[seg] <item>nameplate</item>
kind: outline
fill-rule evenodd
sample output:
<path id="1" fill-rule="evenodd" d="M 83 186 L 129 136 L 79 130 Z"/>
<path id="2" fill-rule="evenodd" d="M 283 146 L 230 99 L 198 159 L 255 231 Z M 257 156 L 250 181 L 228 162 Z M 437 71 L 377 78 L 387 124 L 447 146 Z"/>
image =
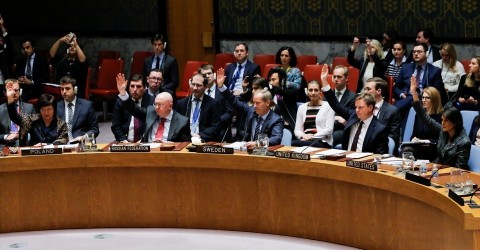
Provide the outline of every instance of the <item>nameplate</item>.
<path id="1" fill-rule="evenodd" d="M 431 186 L 431 182 L 430 179 L 425 178 L 418 175 L 413 174 L 408 172 L 406 172 L 405 175 L 405 179 L 419 184 L 427 186 Z"/>
<path id="2" fill-rule="evenodd" d="M 196 152 L 198 153 L 202 153 L 221 154 L 232 154 L 234 153 L 234 149 L 233 148 L 229 148 L 217 146 L 211 146 L 207 145 L 205 146 L 196 146 Z"/>
<path id="3" fill-rule="evenodd" d="M 283 158 L 300 160 L 304 160 L 309 161 L 310 159 L 310 154 L 302 153 L 290 152 L 280 151 L 276 151 L 275 153 L 275 157 L 279 158 Z"/>
<path id="4" fill-rule="evenodd" d="M 44 155 L 57 154 L 61 154 L 63 153 L 63 149 L 61 148 L 31 148 L 29 149 L 22 149 L 21 152 L 22 156 L 33 155 Z"/>
<path id="5" fill-rule="evenodd" d="M 458 204 L 461 206 L 464 206 L 464 202 L 463 198 L 450 189 L 449 190 L 448 196 Z"/>
<path id="6" fill-rule="evenodd" d="M 347 160 L 346 162 L 346 166 L 361 169 L 373 171 L 377 171 L 377 164 L 375 163 L 362 162 L 360 161 Z"/>
<path id="7" fill-rule="evenodd" d="M 110 152 L 150 152 L 150 146 L 148 145 L 114 145 L 110 146 Z"/>

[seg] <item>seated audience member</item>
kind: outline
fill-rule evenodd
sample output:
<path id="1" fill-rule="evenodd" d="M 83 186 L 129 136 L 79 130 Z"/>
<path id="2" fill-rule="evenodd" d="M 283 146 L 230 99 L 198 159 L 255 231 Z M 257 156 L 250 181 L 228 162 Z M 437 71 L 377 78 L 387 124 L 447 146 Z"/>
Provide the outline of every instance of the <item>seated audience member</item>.
<path id="1" fill-rule="evenodd" d="M 0 15 L 0 33 L 1 31 L 0 40 L 0 85 L 4 85 L 6 79 L 13 78 L 14 74 L 13 73 L 13 65 L 15 61 L 15 53 L 10 35 L 8 33 L 4 23 L 4 19 Z M 0 93 L 0 96 L 4 93 Z"/>
<path id="2" fill-rule="evenodd" d="M 55 42 L 50 49 L 50 55 L 52 58 L 52 63 L 55 69 L 53 82 L 60 85 L 60 79 L 64 76 L 70 76 L 76 80 L 77 92 L 76 96 L 83 97 L 85 96 L 86 77 L 87 77 L 88 65 L 85 55 L 80 47 L 77 42 L 77 37 L 72 33 L 62 37 Z M 59 49 L 62 44 L 64 44 L 67 46 L 66 51 L 66 55 L 62 54 L 57 54 Z"/>
<path id="3" fill-rule="evenodd" d="M 237 62 L 227 65 L 225 69 L 226 83 L 227 88 L 236 96 L 240 95 L 242 92 L 242 87 L 244 80 L 248 81 L 249 85 L 255 76 L 261 75 L 260 67 L 256 64 L 248 60 L 248 46 L 244 43 L 239 43 L 235 45 L 234 55 Z"/>
<path id="4" fill-rule="evenodd" d="M 162 73 L 163 79 L 163 87 L 169 91 L 175 99 L 175 91 L 179 84 L 179 79 L 178 64 L 176 59 L 170 55 L 165 52 L 166 46 L 166 40 L 164 36 L 160 34 L 156 34 L 155 36 L 151 38 L 151 42 L 154 54 L 144 59 L 143 73 L 144 77 L 148 76 L 151 69 L 160 69 Z"/>
<path id="5" fill-rule="evenodd" d="M 442 80 L 446 89 L 449 99 L 452 101 L 458 89 L 459 83 L 461 78 L 465 73 L 463 65 L 457 60 L 457 56 L 455 48 L 452 44 L 448 43 L 444 43 L 441 48 L 440 52 L 442 59 L 434 62 L 433 65 L 441 69 Z"/>
<path id="6" fill-rule="evenodd" d="M 301 87 L 302 81 L 302 75 L 300 69 L 296 67 L 297 65 L 297 59 L 296 54 L 292 47 L 285 46 L 280 48 L 276 54 L 275 63 L 282 65 L 280 66 L 286 73 L 285 86 L 282 87 L 285 89 L 291 89 L 295 90 L 295 94 Z"/>
<path id="7" fill-rule="evenodd" d="M 275 105 L 274 111 L 282 117 L 285 122 L 284 127 L 288 129 L 293 133 L 295 126 L 295 122 L 297 111 L 297 90 L 292 87 L 288 87 L 287 75 L 282 68 L 273 68 L 268 72 L 268 77 L 270 89 Z"/>
<path id="8" fill-rule="evenodd" d="M 408 145 L 402 148 L 403 152 L 409 151 L 414 153 L 415 158 L 420 159 L 428 159 L 432 161 L 434 160 L 436 153 L 436 144 L 438 140 L 439 136 L 439 131 L 432 130 L 428 124 L 423 122 L 421 118 L 420 120 L 419 114 L 416 114 L 414 124 L 412 135 L 410 140 L 414 142 L 420 140 L 428 140 L 435 144 L 420 144 Z M 428 87 L 423 90 L 421 99 L 423 107 L 427 115 L 435 121 L 440 124 L 443 110 L 441 103 L 440 93 L 433 87 Z"/>
<path id="9" fill-rule="evenodd" d="M 90 101 L 77 97 L 78 90 L 76 87 L 76 80 L 68 75 L 60 79 L 60 89 L 63 99 L 57 103 L 57 116 L 62 120 L 66 121 L 67 125 L 69 141 L 72 142 L 81 142 L 87 132 L 91 132 L 97 137 L 99 133 L 99 129 L 96 114 Z"/>
<path id="10" fill-rule="evenodd" d="M 458 109 L 451 107 L 444 110 L 442 114 L 442 120 L 441 124 L 437 122 L 428 115 L 422 107 L 416 90 L 417 84 L 415 77 L 412 75 L 411 80 L 410 91 L 412 92 L 413 102 L 413 106 L 419 118 L 428 125 L 430 129 L 440 134 L 437 144 L 437 157 L 433 162 L 445 165 L 455 166 L 464 169 L 469 170 L 468 162 L 470 155 L 471 143 L 469 138 L 463 125 L 463 121 L 461 113 Z"/>
<path id="11" fill-rule="evenodd" d="M 342 149 L 351 151 L 362 152 L 369 152 L 381 154 L 388 153 L 388 128 L 378 120 L 374 114 L 374 111 L 376 103 L 375 99 L 371 94 L 365 93 L 358 94 L 355 99 L 355 110 L 340 105 L 329 85 L 327 80 L 328 76 L 328 66 L 324 65 L 321 72 L 322 90 L 325 98 L 334 111 L 341 116 L 347 121 L 345 125 L 344 134 L 342 142 Z"/>
<path id="12" fill-rule="evenodd" d="M 37 106 L 37 112 L 40 113 L 30 114 L 18 113 L 14 101 L 14 96 L 16 91 L 12 82 L 9 82 L 6 87 L 6 93 L 8 102 L 8 111 L 11 122 L 12 121 L 20 127 L 20 133 L 19 138 L 20 142 L 20 146 L 39 146 L 52 143 L 55 144 L 66 144 L 68 140 L 67 124 L 62 120 L 56 117 L 54 102 L 55 101 L 53 96 L 46 94 L 40 95 Z M 27 134 L 30 134 L 30 140 L 27 141 Z"/>
<path id="13" fill-rule="evenodd" d="M 142 139 L 142 137 L 145 131 L 145 119 L 140 119 L 139 117 L 135 117 L 127 110 L 123 106 L 123 101 L 119 98 L 116 99 L 112 117 L 112 124 L 111 129 L 116 141 L 123 142 L 137 142 Z M 135 74 L 132 77 L 127 85 L 130 97 L 136 105 L 146 110 L 150 106 L 153 104 L 154 97 L 145 92 L 145 84 L 141 75 Z M 158 70 L 156 68 L 149 73 L 152 75 L 154 70 Z M 148 81 L 152 81 L 151 77 Z"/>
<path id="14" fill-rule="evenodd" d="M 19 132 L 19 126 L 10 120 L 7 108 L 7 104 L 3 103 L 0 107 L 0 145 L 14 146 L 18 146 Z M 12 94 L 13 104 L 18 113 L 25 114 L 34 114 L 35 110 L 32 104 L 21 101 L 20 96 L 20 91 L 19 84 L 17 79 L 7 79 L 5 81 L 6 85 L 12 85 L 12 90 L 14 93 Z M 5 93 L 6 97 L 6 91 Z"/>
<path id="15" fill-rule="evenodd" d="M 460 81 L 455 105 L 457 109 L 462 110 L 472 110 L 477 111 L 479 110 L 480 90 L 480 57 L 471 58 L 470 69 L 468 74 L 462 76 Z"/>
<path id="16" fill-rule="evenodd" d="M 173 95 L 172 91 L 167 89 L 163 86 L 164 81 L 163 78 L 163 74 L 161 70 L 159 69 L 151 69 L 146 78 L 147 86 L 147 92 L 152 98 L 152 102 L 156 95 L 157 95 L 162 92 L 168 92 Z"/>
<path id="17" fill-rule="evenodd" d="M 356 50 L 360 44 L 360 39 L 357 37 L 355 37 L 352 45 L 348 53 L 347 59 L 349 64 L 356 68 L 360 70 L 360 74 L 357 85 L 357 93 L 360 93 L 363 89 L 365 85 L 367 80 L 373 77 L 384 77 L 385 73 L 387 67 L 384 58 L 383 48 L 378 40 L 372 39 L 371 40 L 367 38 L 365 51 L 362 59 L 360 61 L 354 57 Z"/>
<path id="18" fill-rule="evenodd" d="M 339 65 L 334 68 L 332 77 L 332 81 L 335 87 L 334 89 L 335 95 L 340 104 L 348 108 L 354 108 L 355 100 L 355 94 L 349 90 L 348 91 L 347 84 L 349 80 L 348 74 L 349 75 L 348 67 L 341 65 Z M 332 146 L 336 145 L 341 144 L 343 136 L 344 125 L 346 124 L 346 120 L 339 115 L 335 114 L 334 130 L 333 135 L 333 142 Z"/>
<path id="19" fill-rule="evenodd" d="M 433 43 L 434 37 L 434 33 L 432 29 L 430 28 L 424 28 L 417 31 L 416 43 L 421 44 L 419 43 L 424 43 L 427 47 L 425 51 L 426 53 L 427 58 L 426 59 L 428 63 L 432 64 L 432 63 L 441 59 L 440 50 L 438 47 L 432 45 Z M 415 60 L 414 57 L 414 51 L 412 50 L 408 58 L 407 57 L 407 62 L 409 63 Z"/>
<path id="20" fill-rule="evenodd" d="M 447 104 L 448 98 L 442 79 L 440 69 L 427 62 L 427 54 L 428 48 L 426 43 L 416 43 L 412 49 L 414 63 L 404 63 L 401 68 L 399 75 L 393 89 L 393 93 L 395 100 L 395 105 L 398 109 L 402 117 L 406 119 L 406 116 L 412 104 L 412 93 L 410 93 L 410 79 L 412 75 L 416 77 L 418 84 L 419 82 L 417 91 L 422 92 L 424 88 L 431 86 L 436 88 L 440 93 L 443 105 Z"/>
<path id="21" fill-rule="evenodd" d="M 209 79 L 205 89 L 205 95 L 206 95 L 212 98 L 217 101 L 218 107 L 218 111 L 220 118 L 220 130 L 221 142 L 225 141 L 228 142 L 233 142 L 231 126 L 233 117 L 233 108 L 223 97 L 215 83 L 216 79 L 214 72 L 213 66 L 208 64 L 204 64 L 196 71 L 201 74 L 202 74 L 204 78 Z"/>
<path id="22" fill-rule="evenodd" d="M 220 140 L 220 116 L 218 112 L 217 101 L 211 97 L 205 94 L 205 89 L 209 79 L 204 78 L 202 74 L 196 73 L 190 80 L 191 95 L 180 100 L 174 108 L 177 112 L 190 118 L 190 128 L 192 137 L 196 137 L 200 138 L 204 141 L 216 141 Z"/>
<path id="23" fill-rule="evenodd" d="M 401 68 L 404 62 L 405 63 L 407 59 L 406 55 L 407 51 L 406 44 L 402 41 L 398 41 L 393 44 L 393 48 L 391 50 L 392 58 L 391 60 L 385 62 L 389 63 L 386 70 L 385 75 L 386 77 L 389 76 L 393 77 L 394 81 L 396 81 L 399 75 Z"/>
<path id="24" fill-rule="evenodd" d="M 333 111 L 328 103 L 323 101 L 320 90 L 320 84 L 315 80 L 308 83 L 307 94 L 309 101 L 299 106 L 297 113 L 294 134 L 297 139 L 292 141 L 292 146 L 307 146 L 311 145 L 315 147 L 327 148 L 331 148 L 333 141 L 332 134 L 333 132 L 335 111 Z M 313 144 L 312 143 L 313 140 L 318 140 L 313 137 L 322 138 Z"/>
<path id="25" fill-rule="evenodd" d="M 281 117 L 270 109 L 274 105 L 271 94 L 268 90 L 260 90 L 253 95 L 253 107 L 247 104 L 238 100 L 227 88 L 224 84 L 226 78 L 224 70 L 222 68 L 217 71 L 217 86 L 222 93 L 222 94 L 233 107 L 236 112 L 246 117 L 243 132 L 244 130 L 244 135 L 241 141 L 247 141 L 247 146 L 251 146 L 255 145 L 259 133 L 265 133 L 269 138 L 269 145 L 273 146 L 281 143 L 283 132 L 283 124 L 284 122 Z"/>
<path id="26" fill-rule="evenodd" d="M 22 51 L 25 56 L 15 63 L 17 65 L 15 74 L 18 80 L 23 91 L 22 96 L 22 100 L 27 101 L 36 98 L 40 95 L 41 85 L 43 83 L 48 82 L 48 63 L 46 59 L 40 55 L 35 52 L 35 43 L 32 39 L 28 38 L 23 38 L 21 42 Z"/>
<path id="27" fill-rule="evenodd" d="M 126 93 L 127 82 L 124 75 L 119 73 L 116 78 L 117 86 L 119 93 L 119 99 L 123 102 L 123 106 L 132 116 L 136 117 L 145 122 L 144 128 L 144 132 L 140 139 L 144 142 L 189 142 L 191 139 L 189 119 L 173 110 L 173 96 L 168 92 L 162 92 L 155 97 L 153 105 L 149 105 L 145 108 L 136 105 L 134 100 Z"/>
<path id="28" fill-rule="evenodd" d="M 253 100 L 252 95 L 262 90 L 269 90 L 269 84 L 265 78 L 259 77 L 254 77 L 251 86 L 251 91 L 248 87 L 249 83 L 245 80 L 242 86 L 244 92 L 240 96 L 239 100 L 246 103 L 249 106 L 253 106 Z M 236 113 L 236 118 L 235 122 L 236 130 L 236 140 L 241 141 L 245 138 L 244 127 L 246 119 L 245 115 L 241 113 Z M 247 98 L 248 95 L 248 100 Z"/>
<path id="29" fill-rule="evenodd" d="M 477 115 L 474 119 L 472 123 L 472 124 L 469 137 L 470 137 L 471 142 L 473 145 L 480 146 L 480 116 Z"/>

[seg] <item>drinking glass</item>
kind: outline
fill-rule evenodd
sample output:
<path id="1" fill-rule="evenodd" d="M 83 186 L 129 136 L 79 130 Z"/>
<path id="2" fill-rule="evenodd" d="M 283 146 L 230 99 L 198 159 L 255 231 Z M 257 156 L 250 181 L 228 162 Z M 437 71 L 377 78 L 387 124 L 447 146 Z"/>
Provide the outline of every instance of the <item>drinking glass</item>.
<path id="1" fill-rule="evenodd" d="M 462 187 L 463 183 L 462 178 L 462 170 L 459 168 L 452 167 L 450 172 L 451 182 L 450 186 L 453 192 L 461 192 L 463 188 Z"/>
<path id="2" fill-rule="evenodd" d="M 411 170 L 413 173 L 414 167 L 414 165 L 415 159 L 413 155 L 413 152 L 403 152 L 402 155 L 403 168 L 405 172 L 407 172 Z"/>
<path id="3" fill-rule="evenodd" d="M 95 136 L 93 132 L 87 132 L 85 135 L 85 144 L 84 142 L 85 151 L 96 151 L 96 149 Z"/>
<path id="4" fill-rule="evenodd" d="M 261 155 L 266 155 L 266 154 L 268 150 L 269 143 L 269 139 L 267 134 L 266 134 L 263 133 L 258 135 L 258 138 L 256 142 L 258 150 L 258 154 Z"/>

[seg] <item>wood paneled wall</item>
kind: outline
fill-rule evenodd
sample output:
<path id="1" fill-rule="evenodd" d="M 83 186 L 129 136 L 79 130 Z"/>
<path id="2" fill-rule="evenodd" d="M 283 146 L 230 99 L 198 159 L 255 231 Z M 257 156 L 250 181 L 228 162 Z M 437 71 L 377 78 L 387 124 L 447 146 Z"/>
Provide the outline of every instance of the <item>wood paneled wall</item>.
<path id="1" fill-rule="evenodd" d="M 214 17 L 213 12 L 213 0 L 167 0 L 167 26 L 169 53 L 173 55 L 178 61 L 180 77 L 180 82 L 183 76 L 184 68 L 186 61 L 191 60 L 203 60 L 213 63 L 215 53 L 213 43 L 211 47 L 205 48 L 203 42 L 204 32 L 210 32 L 212 41 L 214 41 L 213 34 L 213 21 Z"/>

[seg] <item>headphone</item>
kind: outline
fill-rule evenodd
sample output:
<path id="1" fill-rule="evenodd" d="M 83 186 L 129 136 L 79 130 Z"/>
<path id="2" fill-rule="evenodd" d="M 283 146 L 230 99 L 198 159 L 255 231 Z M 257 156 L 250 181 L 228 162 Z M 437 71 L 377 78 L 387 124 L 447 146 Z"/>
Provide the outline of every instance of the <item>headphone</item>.
<path id="1" fill-rule="evenodd" d="M 76 95 L 78 92 L 78 88 L 76 85 L 74 88 L 74 94 Z"/>

